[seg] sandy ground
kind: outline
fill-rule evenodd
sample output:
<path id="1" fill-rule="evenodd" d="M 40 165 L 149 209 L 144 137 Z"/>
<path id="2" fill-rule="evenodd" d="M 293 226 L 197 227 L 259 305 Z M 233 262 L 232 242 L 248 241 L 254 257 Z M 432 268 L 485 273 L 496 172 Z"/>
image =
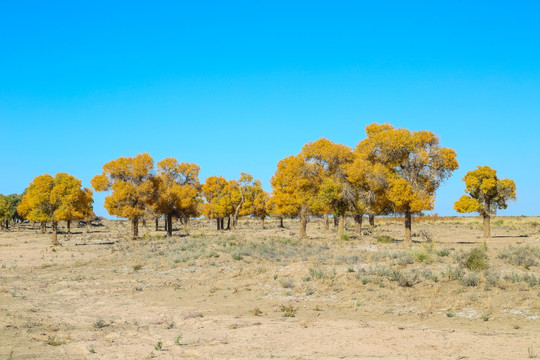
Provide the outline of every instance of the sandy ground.
<path id="1" fill-rule="evenodd" d="M 309 240 L 298 240 L 296 221 L 287 221 L 285 230 L 277 228 L 277 222 L 269 221 L 263 231 L 255 221 L 241 220 L 238 231 L 216 232 L 211 221 L 193 221 L 187 234 L 179 230 L 169 239 L 149 226 L 141 229 L 141 240 L 129 240 L 129 223 L 106 220 L 102 226 L 74 227 L 73 234 L 59 235 L 62 246 L 50 247 L 51 234 L 42 234 L 29 223 L 0 233 L 0 359 L 268 359 L 380 359 L 525 359 L 540 355 L 540 218 L 506 218 L 493 225 L 493 238 L 487 240 L 488 270 L 469 271 L 462 262 L 472 247 L 484 247 L 479 219 L 445 219 L 421 221 L 413 225 L 415 244 L 376 242 L 381 235 L 402 239 L 402 224 L 379 220 L 375 231 L 356 238 L 349 223 L 349 239 L 338 239 L 334 229 L 325 230 L 322 220 L 313 220 L 308 227 Z M 526 266 L 501 256 L 515 248 L 528 249 L 530 260 Z M 412 281 L 404 286 L 401 276 L 413 277 Z M 461 270 L 460 279 L 449 274 Z"/>

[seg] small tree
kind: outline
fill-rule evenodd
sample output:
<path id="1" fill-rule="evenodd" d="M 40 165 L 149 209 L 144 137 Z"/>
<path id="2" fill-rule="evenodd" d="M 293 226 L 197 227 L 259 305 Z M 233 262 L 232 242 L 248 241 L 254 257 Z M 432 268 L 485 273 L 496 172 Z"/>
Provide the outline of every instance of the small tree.
<path id="1" fill-rule="evenodd" d="M 256 179 L 252 184 L 247 190 L 244 196 L 245 200 L 241 214 L 242 215 L 250 215 L 261 220 L 260 227 L 264 230 L 264 222 L 265 218 L 269 215 L 269 195 L 262 187 L 261 181 Z"/>
<path id="2" fill-rule="evenodd" d="M 103 173 L 94 177 L 91 181 L 92 187 L 97 191 L 112 191 L 111 195 L 107 196 L 105 200 L 105 207 L 109 214 L 124 218 L 131 219 L 133 238 L 138 238 L 138 222 L 140 218 L 144 216 L 146 207 L 151 203 L 153 195 L 155 192 L 155 183 L 152 172 L 153 166 L 153 160 L 149 154 L 144 153 L 133 157 L 121 157 L 115 160 L 110 161 L 103 166 Z"/>
<path id="3" fill-rule="evenodd" d="M 52 245 L 58 245 L 57 235 L 58 225 L 58 221 L 69 221 L 75 218 L 82 218 L 92 212 L 92 193 L 88 188 L 83 189 L 81 185 L 81 181 L 66 173 L 57 173 L 54 178 L 51 175 L 47 174 L 36 177 L 27 189 L 17 210 L 23 217 L 31 221 L 48 222 L 52 222 L 53 236 L 52 241 Z"/>
<path id="4" fill-rule="evenodd" d="M 483 222 L 484 238 L 491 238 L 490 223 L 491 215 L 495 214 L 497 209 L 506 209 L 508 201 L 517 199 L 515 194 L 516 186 L 513 180 L 507 179 L 499 179 L 495 170 L 487 166 L 478 166 L 476 170 L 468 171 L 463 180 L 466 186 L 465 191 L 468 195 L 463 195 L 459 200 L 454 203 L 454 209 L 460 213 L 464 213 L 477 212 L 483 216 Z"/>

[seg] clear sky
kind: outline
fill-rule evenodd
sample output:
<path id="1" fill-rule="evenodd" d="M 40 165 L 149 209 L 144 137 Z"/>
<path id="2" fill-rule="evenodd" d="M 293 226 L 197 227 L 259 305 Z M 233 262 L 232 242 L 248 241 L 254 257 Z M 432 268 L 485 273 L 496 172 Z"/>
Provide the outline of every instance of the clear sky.
<path id="1" fill-rule="evenodd" d="M 0 174 L 0 193 L 21 193 L 34 177 L 44 173 L 69 172 L 90 187 L 90 179 L 101 171 L 102 164 L 118 157 L 148 152 L 158 161 L 168 156 L 201 165 L 201 180 L 214 174 L 236 179 L 243 170 L 262 180 L 265 188 L 270 191 L 269 181 L 280 159 L 299 152 L 304 144 L 322 137 L 354 147 L 365 137 L 364 127 L 371 122 L 389 122 L 395 126 L 436 132 L 444 146 L 456 149 L 460 168 L 438 191 L 435 211 L 442 215 L 456 215 L 451 205 L 464 193 L 463 174 L 479 165 L 489 165 L 516 182 L 519 198 L 501 215 L 540 215 L 540 3 L 536 1 L 415 1 L 243 1 L 45 1 L 0 0 L 0 120 L 2 163 Z M 95 194 L 95 212 L 104 216 L 103 194 Z"/>

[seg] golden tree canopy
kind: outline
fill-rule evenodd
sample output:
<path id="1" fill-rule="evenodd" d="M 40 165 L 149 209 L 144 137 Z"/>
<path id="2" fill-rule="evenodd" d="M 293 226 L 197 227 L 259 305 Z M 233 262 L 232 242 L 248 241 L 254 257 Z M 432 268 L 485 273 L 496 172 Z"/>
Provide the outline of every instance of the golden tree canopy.
<path id="1" fill-rule="evenodd" d="M 462 196 L 458 201 L 454 203 L 454 208 L 457 212 L 462 213 L 478 212 L 483 215 L 494 214 L 497 209 L 506 209 L 508 205 L 508 200 L 516 200 L 516 186 L 513 180 L 507 179 L 498 179 L 496 171 L 488 166 L 478 166 L 476 170 L 468 171 L 463 180 L 466 186 L 465 192 L 468 194 Z"/>
<path id="2" fill-rule="evenodd" d="M 57 173 L 54 178 L 48 174 L 37 176 L 27 189 L 17 210 L 23 217 L 31 221 L 38 221 L 42 222 L 81 219 L 87 218 L 92 212 L 92 191 L 87 188 L 82 189 L 82 184 L 80 180 L 66 173 Z"/>
<path id="3" fill-rule="evenodd" d="M 159 214 L 190 217 L 197 216 L 198 198 L 200 185 L 198 176 L 200 168 L 198 165 L 190 163 L 180 163 L 174 158 L 167 158 L 157 163 L 158 171 L 155 179 L 156 191 L 152 206 L 155 212 Z"/>
<path id="4" fill-rule="evenodd" d="M 322 167 L 316 164 L 306 162 L 301 155 L 287 157 L 279 161 L 274 175 L 271 180 L 271 185 L 273 190 L 271 203 L 273 207 L 273 212 L 278 215 L 291 217 L 297 215 L 302 207 L 308 208 L 316 201 L 316 197 L 322 180 Z"/>
<path id="5" fill-rule="evenodd" d="M 355 151 L 359 156 L 373 164 L 383 164 L 391 173 L 388 182 L 389 187 L 388 198 L 393 204 L 393 210 L 398 213 L 412 213 L 433 209 L 435 192 L 443 181 L 449 177 L 454 170 L 458 168 L 455 151 L 451 149 L 440 147 L 439 138 L 430 131 L 412 131 L 400 128 L 395 128 L 389 124 L 378 124 L 374 123 L 366 127 L 367 138 L 359 143 Z"/>
<path id="6" fill-rule="evenodd" d="M 208 218 L 221 218 L 229 216 L 233 210 L 233 206 L 230 197 L 228 193 L 229 183 L 223 176 L 209 176 L 202 186 L 202 194 L 206 201 L 203 205 L 203 215 Z"/>
<path id="7" fill-rule="evenodd" d="M 111 195 L 107 196 L 105 200 L 105 207 L 109 214 L 129 219 L 133 219 L 144 216 L 147 204 L 151 202 L 155 189 L 155 185 L 152 172 L 153 168 L 153 160 L 150 155 L 145 152 L 134 157 L 121 157 L 115 160 L 110 161 L 103 166 L 103 173 L 94 177 L 91 181 L 93 188 L 97 191 L 111 191 Z"/>

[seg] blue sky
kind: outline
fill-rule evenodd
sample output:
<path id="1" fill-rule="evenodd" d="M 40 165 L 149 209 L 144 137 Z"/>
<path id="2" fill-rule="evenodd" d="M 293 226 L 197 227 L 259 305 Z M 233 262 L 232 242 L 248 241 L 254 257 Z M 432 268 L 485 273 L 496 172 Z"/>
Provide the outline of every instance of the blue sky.
<path id="1" fill-rule="evenodd" d="M 243 170 L 262 180 L 266 189 L 279 159 L 299 152 L 304 143 L 324 137 L 353 147 L 365 137 L 364 127 L 371 122 L 385 122 L 415 130 L 430 130 L 439 135 L 442 145 L 456 149 L 461 168 L 438 190 L 435 213 L 453 215 L 452 203 L 463 194 L 462 175 L 482 164 L 498 169 L 499 176 L 515 179 L 519 198 L 502 215 L 539 215 L 540 144 L 540 5 L 537 1 L 507 2 L 392 2 L 331 1 L 213 2 L 162 1 L 158 4 L 138 1 L 47 2 L 3 0 L 0 4 L 0 123 L 3 149 L 0 193 L 21 192 L 35 176 L 45 173 L 68 172 L 83 180 L 86 187 L 103 164 L 118 157 L 147 152 L 157 161 L 169 156 L 201 165 L 201 179 L 214 174 L 236 179 Z M 95 194 L 95 213 L 105 215 L 102 205 L 105 194 Z"/>

